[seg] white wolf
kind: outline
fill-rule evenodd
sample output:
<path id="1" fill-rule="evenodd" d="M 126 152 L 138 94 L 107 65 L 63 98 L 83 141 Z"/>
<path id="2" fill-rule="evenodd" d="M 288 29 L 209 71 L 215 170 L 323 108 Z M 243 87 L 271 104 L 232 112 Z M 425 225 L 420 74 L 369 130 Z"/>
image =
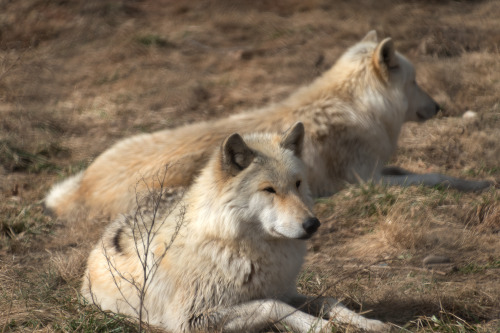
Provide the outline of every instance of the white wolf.
<path id="1" fill-rule="evenodd" d="M 100 305 L 104 309 L 135 316 L 141 307 L 140 298 L 134 285 L 144 285 L 142 259 L 147 256 L 148 268 L 156 270 L 147 287 L 147 293 L 143 301 L 143 312 L 150 323 L 175 332 L 187 332 L 213 330 L 229 332 L 255 331 L 271 324 L 280 322 L 296 332 L 310 332 L 331 331 L 333 322 L 345 323 L 364 330 L 385 331 L 389 326 L 379 321 L 365 318 L 349 310 L 332 298 L 311 298 L 297 294 L 295 283 L 305 255 L 305 242 L 318 228 L 320 224 L 311 211 L 313 203 L 309 192 L 306 169 L 300 158 L 303 145 L 304 129 L 302 123 L 298 123 L 283 135 L 255 134 L 242 137 L 237 134 L 230 135 L 212 156 L 207 165 L 177 205 L 168 203 L 157 212 L 139 208 L 139 213 L 120 217 L 108 227 L 102 239 L 90 255 L 82 289 L 84 296 Z M 314 316 L 303 311 L 329 317 L 331 321 Z M 154 238 L 147 238 L 147 230 L 153 231 Z M 179 228 L 179 220 L 185 221 Z"/>
<path id="2" fill-rule="evenodd" d="M 57 216 L 74 217 L 76 212 L 87 212 L 114 217 L 129 210 L 135 202 L 135 185 L 140 178 L 148 179 L 166 164 L 172 166 L 164 182 L 170 186 L 188 186 L 206 163 L 214 147 L 232 132 L 244 133 L 259 132 L 282 132 L 298 121 L 302 121 L 306 127 L 303 158 L 306 165 L 312 193 L 314 197 L 330 195 L 338 191 L 347 183 L 372 180 L 394 185 L 424 184 L 430 186 L 441 185 L 462 190 L 479 190 L 492 185 L 485 181 L 469 181 L 438 174 L 413 174 L 399 168 L 383 168 L 397 148 L 397 140 L 404 121 L 422 121 L 433 117 L 439 108 L 435 101 L 420 88 L 415 80 L 415 70 L 411 63 L 395 50 L 391 37 L 378 42 L 376 34 L 373 30 L 362 40 L 349 49 L 334 66 L 310 85 L 299 90 L 283 102 L 255 111 L 249 112 L 210 122 L 197 123 L 174 129 L 136 136 L 119 142 L 101 155 L 83 172 L 54 187 L 45 201 L 46 207 Z"/>

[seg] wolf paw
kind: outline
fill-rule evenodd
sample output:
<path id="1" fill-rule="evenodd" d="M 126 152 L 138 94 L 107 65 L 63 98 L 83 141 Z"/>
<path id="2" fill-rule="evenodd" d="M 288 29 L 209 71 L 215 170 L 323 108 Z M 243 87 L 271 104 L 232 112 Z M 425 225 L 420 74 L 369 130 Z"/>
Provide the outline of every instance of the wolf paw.
<path id="1" fill-rule="evenodd" d="M 377 320 L 372 320 L 368 319 L 364 328 L 366 331 L 371 332 L 390 332 L 391 328 L 391 326 L 387 324 Z"/>
<path id="2" fill-rule="evenodd" d="M 377 320 L 365 319 L 364 318 L 363 322 L 359 322 L 357 323 L 353 322 L 347 325 L 350 329 L 354 328 L 357 333 L 357 331 L 368 332 L 378 332 L 383 333 L 391 331 L 391 325 L 382 322 Z M 326 323 L 316 332 L 332 332 L 332 327 L 337 326 L 334 323 L 326 321 Z"/>

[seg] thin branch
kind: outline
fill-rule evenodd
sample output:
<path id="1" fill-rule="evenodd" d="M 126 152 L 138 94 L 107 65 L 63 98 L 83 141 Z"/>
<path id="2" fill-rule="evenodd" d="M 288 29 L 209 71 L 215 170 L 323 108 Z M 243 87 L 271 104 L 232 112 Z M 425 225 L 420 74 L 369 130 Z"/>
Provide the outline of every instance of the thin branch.
<path id="1" fill-rule="evenodd" d="M 153 176 L 153 184 L 158 183 L 158 188 L 150 187 L 144 176 L 136 185 L 136 209 L 133 214 L 125 216 L 123 223 L 131 234 L 134 245 L 134 251 L 142 269 L 141 276 L 141 282 L 127 272 L 121 272 L 114 259 L 102 242 L 102 250 L 107 262 L 108 268 L 115 286 L 118 290 L 122 299 L 137 315 L 139 322 L 138 330 L 142 333 L 143 325 L 148 326 L 148 313 L 145 303 L 150 284 L 156 274 L 163 259 L 172 245 L 183 224 L 185 216 L 185 206 L 179 206 L 180 199 L 183 195 L 183 188 L 178 188 L 170 192 L 164 185 L 169 166 L 165 166 L 163 173 L 159 172 Z M 158 254 L 154 253 L 155 240 L 168 218 L 174 211 L 177 215 L 174 228 L 170 241 L 164 241 L 162 251 Z M 131 300 L 127 299 L 123 289 L 122 281 L 129 284 L 136 292 L 139 302 L 138 308 L 134 307 Z M 145 184 L 146 191 L 141 193 L 138 189 L 141 181 Z M 92 302 L 96 303 L 94 296 L 91 291 Z"/>

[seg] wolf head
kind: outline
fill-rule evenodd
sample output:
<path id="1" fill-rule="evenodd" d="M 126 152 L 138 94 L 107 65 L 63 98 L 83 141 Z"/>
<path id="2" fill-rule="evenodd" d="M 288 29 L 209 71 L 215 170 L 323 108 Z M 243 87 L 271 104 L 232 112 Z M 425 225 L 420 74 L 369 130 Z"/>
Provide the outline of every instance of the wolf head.
<path id="1" fill-rule="evenodd" d="M 282 135 L 270 134 L 252 134 L 242 137 L 238 134 L 233 134 L 225 139 L 211 163 L 200 177 L 201 182 L 208 181 L 202 187 L 210 186 L 207 190 L 216 189 L 215 193 L 207 193 L 210 208 L 217 216 L 207 211 L 212 217 L 206 219 L 205 232 L 216 233 L 218 237 L 248 238 L 246 237 L 294 239 L 306 239 L 316 232 L 320 223 L 312 212 L 313 203 L 307 183 L 305 167 L 300 157 L 304 138 L 304 125 L 299 122 Z M 206 200 L 204 206 L 208 204 Z"/>
<path id="2" fill-rule="evenodd" d="M 404 56 L 395 51 L 394 45 L 391 38 L 386 38 L 378 43 L 376 31 L 370 31 L 363 39 L 364 42 L 370 42 L 376 44 L 372 57 L 373 69 L 378 72 L 382 80 L 391 86 L 396 86 L 403 87 L 403 91 L 408 102 L 408 106 L 405 117 L 405 121 L 424 121 L 434 116 L 440 109 L 439 105 L 426 93 L 419 86 L 416 81 L 416 75 L 414 67 Z"/>
<path id="3" fill-rule="evenodd" d="M 332 78 L 338 82 L 351 82 L 357 86 L 349 88 L 358 89 L 357 97 L 368 93 L 366 98 L 375 103 L 380 102 L 375 99 L 382 97 L 386 98 L 385 102 L 396 103 L 399 114 L 393 116 L 399 116 L 402 121 L 424 121 L 434 116 L 440 109 L 439 105 L 426 93 L 420 87 L 416 81 L 415 67 L 402 55 L 395 50 L 393 41 L 390 37 L 379 42 L 375 31 L 370 31 L 363 39 L 352 47 L 343 55 L 332 69 Z M 349 83 L 344 85 L 349 86 Z"/>

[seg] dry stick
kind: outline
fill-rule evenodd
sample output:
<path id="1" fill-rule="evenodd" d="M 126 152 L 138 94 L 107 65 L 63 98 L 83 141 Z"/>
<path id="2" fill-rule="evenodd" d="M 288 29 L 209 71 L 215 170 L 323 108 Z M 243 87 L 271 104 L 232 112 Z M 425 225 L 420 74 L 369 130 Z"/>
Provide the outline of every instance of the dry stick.
<path id="1" fill-rule="evenodd" d="M 371 265 L 361 267 L 356 265 L 345 265 L 342 267 L 350 268 L 354 268 L 358 267 L 361 269 L 365 270 L 374 269 L 405 270 L 413 270 L 418 271 L 435 273 L 441 275 L 446 275 L 447 273 L 443 271 L 437 270 L 430 268 L 431 269 L 417 267 L 413 266 L 398 267 L 384 266 L 379 266 Z"/>
<path id="2" fill-rule="evenodd" d="M 185 213 L 185 207 L 178 208 L 179 201 L 175 202 L 166 213 L 167 216 L 178 209 L 179 214 L 173 234 L 169 242 L 165 242 L 163 251 L 158 257 L 150 251 L 152 244 L 160 229 L 166 221 L 166 217 L 161 221 L 157 221 L 163 197 L 166 193 L 164 183 L 169 165 L 166 165 L 162 177 L 158 173 L 153 176 L 153 182 L 159 182 L 159 191 L 149 187 L 143 176 L 142 181 L 146 187 L 146 195 L 140 198 L 138 188 L 139 183 L 136 184 L 136 200 L 137 208 L 134 216 L 130 217 L 132 221 L 126 220 L 132 230 L 132 235 L 135 244 L 134 249 L 142 267 L 143 284 L 138 283 L 132 276 L 128 277 L 124 275 L 124 272 L 120 272 L 107 251 L 103 242 L 103 252 L 108 265 L 108 270 L 112 276 L 114 284 L 120 293 L 123 299 L 137 315 L 139 320 L 139 332 L 143 331 L 143 325 L 150 326 L 144 319 L 144 315 L 148 316 L 147 309 L 144 308 L 144 303 L 149 285 L 149 281 L 153 278 L 157 271 L 161 262 L 178 234 L 184 221 Z M 139 309 L 134 308 L 130 302 L 125 296 L 118 282 L 120 279 L 130 284 L 136 289 L 139 300 Z M 152 217 L 148 218 L 142 209 L 144 205 L 152 204 Z M 91 285 L 89 280 L 89 288 L 93 303 L 97 305 L 91 290 Z"/>
<path id="3" fill-rule="evenodd" d="M 140 302 L 139 317 L 140 322 L 142 322 L 144 306 L 143 306 L 145 297 L 149 286 L 147 282 L 153 277 L 158 269 L 160 263 L 166 254 L 177 234 L 183 221 L 184 211 L 181 209 L 179 221 L 177 224 L 171 239 L 170 244 L 165 244 L 165 249 L 156 259 L 154 253 L 150 253 L 150 247 L 159 230 L 165 222 L 166 218 L 156 227 L 157 215 L 158 215 L 162 201 L 161 200 L 165 192 L 164 183 L 168 167 L 169 166 L 165 166 L 165 170 L 161 179 L 157 173 L 155 180 L 159 183 L 160 187 L 159 191 L 155 192 L 154 189 L 150 189 L 147 183 L 145 182 L 149 197 L 152 201 L 153 210 L 153 214 L 150 225 L 147 225 L 147 221 L 144 220 L 140 206 L 138 206 L 138 210 L 142 223 L 142 225 L 145 229 L 145 234 L 141 232 L 141 226 L 137 224 L 137 218 L 134 218 L 133 234 L 138 226 L 140 234 L 140 239 L 143 249 L 143 256 L 140 255 L 137 242 L 140 240 L 135 241 L 136 252 L 143 268 L 143 276 L 144 282 L 141 288 L 138 290 Z M 168 215 L 173 212 L 177 205 L 177 203 L 169 210 Z M 149 257 L 151 254 L 152 260 L 151 267 L 148 267 Z M 134 234 L 134 240 L 136 239 Z"/>

